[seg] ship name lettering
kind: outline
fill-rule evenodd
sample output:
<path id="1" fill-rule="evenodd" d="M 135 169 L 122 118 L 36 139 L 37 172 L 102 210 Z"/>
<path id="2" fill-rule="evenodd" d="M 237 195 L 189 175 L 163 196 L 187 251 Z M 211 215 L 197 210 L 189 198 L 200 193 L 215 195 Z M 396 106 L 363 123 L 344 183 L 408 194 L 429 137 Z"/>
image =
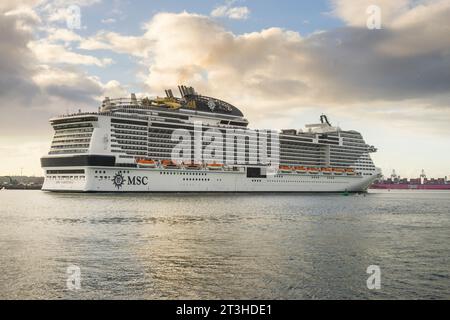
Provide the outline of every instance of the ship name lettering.
<path id="1" fill-rule="evenodd" d="M 148 177 L 135 176 L 133 177 L 128 177 L 128 185 L 148 185 Z"/>

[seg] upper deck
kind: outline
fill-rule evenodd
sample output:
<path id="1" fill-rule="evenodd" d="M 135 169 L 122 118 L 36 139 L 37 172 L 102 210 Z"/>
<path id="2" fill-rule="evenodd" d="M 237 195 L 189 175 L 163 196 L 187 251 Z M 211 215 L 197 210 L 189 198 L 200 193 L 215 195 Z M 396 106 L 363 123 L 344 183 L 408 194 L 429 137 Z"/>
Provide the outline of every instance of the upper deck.
<path id="1" fill-rule="evenodd" d="M 150 98 L 146 97 L 138 99 L 134 93 L 128 98 L 121 98 L 111 99 L 107 97 L 104 99 L 101 106 L 97 112 L 80 112 L 73 114 L 60 115 L 49 120 L 53 124 L 59 122 L 69 122 L 68 118 L 79 118 L 96 115 L 109 116 L 142 120 L 148 120 L 150 116 L 160 115 L 187 120 L 200 121 L 211 119 L 220 120 L 219 124 L 232 126 L 247 127 L 248 121 L 240 110 L 236 107 L 227 102 L 216 98 L 204 96 L 196 93 L 192 87 L 188 88 L 183 86 L 179 86 L 181 98 L 174 96 L 171 90 L 166 90 L 166 97 L 156 97 Z"/>

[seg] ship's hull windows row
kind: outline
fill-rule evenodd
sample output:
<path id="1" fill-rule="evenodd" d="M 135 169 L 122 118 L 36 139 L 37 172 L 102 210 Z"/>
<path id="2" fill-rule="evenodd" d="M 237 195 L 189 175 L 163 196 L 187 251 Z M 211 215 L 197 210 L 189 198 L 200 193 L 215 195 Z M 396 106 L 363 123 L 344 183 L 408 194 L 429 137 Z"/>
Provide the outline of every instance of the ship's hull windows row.
<path id="1" fill-rule="evenodd" d="M 54 157 L 45 157 L 41 158 L 41 166 L 44 168 L 59 167 L 82 166 L 115 166 L 115 156 L 87 155 L 74 155 L 76 156 Z"/>
<path id="2" fill-rule="evenodd" d="M 99 118 L 95 117 L 84 117 L 80 118 L 76 117 L 74 118 L 60 119 L 52 121 L 52 125 L 67 124 L 81 122 L 97 122 Z"/>
<path id="3" fill-rule="evenodd" d="M 49 175 L 58 174 L 85 174 L 85 170 L 84 169 L 81 169 L 77 170 L 48 170 L 45 172 Z"/>
<path id="4" fill-rule="evenodd" d="M 126 124 L 134 125 L 138 125 L 147 127 L 148 126 L 148 122 L 139 121 L 131 120 L 118 119 L 112 118 L 111 121 L 111 123 Z"/>

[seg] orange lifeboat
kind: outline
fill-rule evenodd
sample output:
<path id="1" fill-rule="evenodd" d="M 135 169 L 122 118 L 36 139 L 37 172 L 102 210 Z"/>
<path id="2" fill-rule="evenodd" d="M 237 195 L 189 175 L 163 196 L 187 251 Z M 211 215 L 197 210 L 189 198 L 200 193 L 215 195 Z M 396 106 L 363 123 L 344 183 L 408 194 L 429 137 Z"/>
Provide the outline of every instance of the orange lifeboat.
<path id="1" fill-rule="evenodd" d="M 355 175 L 355 173 L 353 169 L 346 169 L 345 171 L 347 175 Z"/>
<path id="2" fill-rule="evenodd" d="M 328 175 L 332 174 L 332 168 L 322 168 L 321 171 L 322 173 Z"/>
<path id="3" fill-rule="evenodd" d="M 171 160 L 163 160 L 162 159 L 161 164 L 164 167 L 162 168 L 169 169 L 179 169 L 179 167 L 176 163 Z"/>
<path id="4" fill-rule="evenodd" d="M 302 166 L 298 166 L 293 169 L 298 173 L 305 173 L 307 172 L 307 168 Z"/>
<path id="5" fill-rule="evenodd" d="M 217 163 L 213 162 L 215 163 L 209 163 L 206 165 L 207 169 L 212 170 L 222 170 L 224 166 L 223 164 Z"/>
<path id="6" fill-rule="evenodd" d="M 345 170 L 343 169 L 338 168 L 334 168 L 333 171 L 335 175 L 341 175 L 345 173 Z"/>
<path id="7" fill-rule="evenodd" d="M 158 163 L 154 160 L 148 159 L 139 159 L 138 161 L 137 159 L 137 164 L 139 167 L 152 168 L 156 168 L 157 164 Z"/>
<path id="8" fill-rule="evenodd" d="M 280 166 L 279 168 L 280 172 L 285 173 L 290 173 L 292 172 L 292 168 L 288 166 Z"/>
<path id="9" fill-rule="evenodd" d="M 313 167 L 307 169 L 308 173 L 313 174 L 317 174 L 321 171 L 320 170 L 319 168 L 311 168 Z"/>
<path id="10" fill-rule="evenodd" d="M 195 162 L 192 162 L 184 164 L 185 169 L 192 170 L 200 170 L 201 168 L 201 164 L 193 163 Z"/>

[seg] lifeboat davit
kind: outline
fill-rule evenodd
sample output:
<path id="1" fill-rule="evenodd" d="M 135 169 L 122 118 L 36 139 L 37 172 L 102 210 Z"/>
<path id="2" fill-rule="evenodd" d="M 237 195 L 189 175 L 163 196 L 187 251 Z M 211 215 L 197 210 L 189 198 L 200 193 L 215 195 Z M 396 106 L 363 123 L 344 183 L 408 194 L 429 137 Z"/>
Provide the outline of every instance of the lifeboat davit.
<path id="1" fill-rule="evenodd" d="M 302 166 L 297 166 L 299 167 L 295 167 L 294 170 L 298 173 L 307 173 L 307 168 Z"/>
<path id="2" fill-rule="evenodd" d="M 207 169 L 212 170 L 222 170 L 224 167 L 224 165 L 219 163 L 209 163 L 206 165 Z"/>
<path id="3" fill-rule="evenodd" d="M 171 160 L 163 160 L 161 163 L 161 166 L 162 164 L 163 168 L 168 169 L 178 169 L 180 168 L 176 163 Z"/>
<path id="4" fill-rule="evenodd" d="M 137 160 L 138 167 L 152 168 L 156 168 L 157 164 L 158 163 L 154 160 L 148 159 L 141 159 Z"/>
<path id="5" fill-rule="evenodd" d="M 280 166 L 279 169 L 280 172 L 283 173 L 290 173 L 292 172 L 292 168 L 288 166 Z"/>

